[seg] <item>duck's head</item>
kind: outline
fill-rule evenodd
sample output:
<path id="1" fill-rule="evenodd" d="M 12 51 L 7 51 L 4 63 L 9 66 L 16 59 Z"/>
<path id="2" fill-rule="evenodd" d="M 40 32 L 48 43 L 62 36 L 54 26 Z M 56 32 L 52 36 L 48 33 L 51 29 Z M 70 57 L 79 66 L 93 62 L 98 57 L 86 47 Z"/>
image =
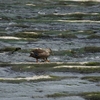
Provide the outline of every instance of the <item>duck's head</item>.
<path id="1" fill-rule="evenodd" d="M 46 52 L 52 53 L 52 51 L 49 47 L 48 49 L 47 47 Z"/>

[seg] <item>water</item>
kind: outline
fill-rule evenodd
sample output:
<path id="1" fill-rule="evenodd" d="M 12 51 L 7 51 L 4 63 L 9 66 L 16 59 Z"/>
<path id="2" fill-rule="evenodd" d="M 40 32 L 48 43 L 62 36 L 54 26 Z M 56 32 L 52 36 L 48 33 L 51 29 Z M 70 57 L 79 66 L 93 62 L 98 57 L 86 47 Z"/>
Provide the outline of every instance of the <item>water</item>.
<path id="1" fill-rule="evenodd" d="M 70 77 L 72 78 L 68 78 L 57 81 L 46 81 L 34 82 L 36 81 L 30 82 L 26 81 L 24 82 L 16 83 L 9 82 L 11 83 L 1 82 L 0 83 L 0 99 L 2 100 L 6 99 L 11 100 L 30 99 L 28 100 L 36 99 L 34 100 L 46 99 L 55 100 L 56 98 L 49 98 L 46 96 L 52 94 L 57 93 L 69 93 L 74 94 L 74 96 L 62 97 L 56 99 L 60 100 L 64 99 L 71 100 L 69 99 L 74 100 L 72 99 L 85 100 L 79 96 L 77 96 L 75 95 L 79 93 L 90 92 L 95 92 L 100 91 L 98 84 L 100 84 L 99 82 L 90 82 L 86 80 L 82 80 L 81 78 L 87 76 L 98 76 L 99 74 L 97 73 L 83 74 L 67 72 L 44 72 L 44 75 L 48 75 L 59 76 L 64 77 L 62 76 Z M 4 67 L 6 68 L 0 67 L 0 77 L 4 78 L 2 79 L 9 78 L 15 78 L 20 77 L 25 78 L 36 76 L 41 76 L 42 74 L 41 72 L 37 74 L 33 72 L 16 72 L 10 69 L 10 67 Z"/>
<path id="2" fill-rule="evenodd" d="M 95 46 L 100 47 L 100 40 L 99 38 L 91 39 L 86 38 L 91 35 L 99 35 L 100 37 L 100 20 L 99 22 L 100 3 L 92 2 L 88 3 L 84 2 L 71 2 L 55 0 L 41 0 L 43 1 L 37 0 L 0 0 L 0 49 L 7 47 L 21 47 L 22 50 L 30 50 L 30 49 L 39 47 L 45 48 L 49 47 L 50 48 L 55 52 L 57 51 L 70 50 L 74 49 L 83 48 L 87 46 Z M 69 76 L 73 78 L 64 79 L 59 81 L 47 81 L 31 82 L 27 81 L 18 83 L 9 82 L 11 83 L 4 82 L 0 82 L 0 100 L 86 100 L 79 95 L 77 97 L 76 94 L 86 92 L 95 92 L 99 91 L 100 93 L 100 82 L 92 82 L 85 80 L 80 79 L 85 76 L 99 76 L 99 73 L 82 74 L 70 72 L 68 73 L 60 72 L 62 73 L 56 72 L 45 72 L 45 75 L 64 76 Z M 100 52 L 97 52 L 93 53 L 85 53 L 79 54 L 72 56 L 66 55 L 68 54 L 62 55 L 51 55 L 48 59 L 52 62 L 91 62 L 95 61 L 100 62 Z M 22 52 L 18 51 L 13 54 L 10 53 L 12 52 L 6 52 L 2 51 L 4 52 L 0 52 L 0 63 L 17 63 L 24 62 L 22 63 L 31 62 L 35 62 L 35 58 L 30 58 L 29 55 L 30 52 Z M 7 78 L 15 78 L 19 77 L 21 78 L 25 78 L 44 75 L 44 73 L 24 72 L 16 72 L 12 70 L 11 71 L 11 66 L 8 66 L 4 67 L 0 65 L 0 78 L 4 79 Z M 47 35 L 47 34 L 51 37 L 49 38 L 42 38 L 34 39 L 34 38 L 30 40 L 26 38 L 27 39 L 12 37 L 15 34 L 21 32 L 34 32 L 38 33 L 39 32 L 43 34 L 43 35 Z M 62 92 L 67 93 L 75 94 L 72 96 L 63 97 L 57 98 L 48 98 L 47 95 L 50 95 L 56 93 L 64 93 Z M 69 33 L 74 34 L 79 38 L 62 38 L 56 37 L 61 33 L 65 34 L 64 33 L 68 34 Z M 7 38 L 2 37 L 2 36 L 6 36 Z M 79 14 L 81 15 L 76 15 Z"/>

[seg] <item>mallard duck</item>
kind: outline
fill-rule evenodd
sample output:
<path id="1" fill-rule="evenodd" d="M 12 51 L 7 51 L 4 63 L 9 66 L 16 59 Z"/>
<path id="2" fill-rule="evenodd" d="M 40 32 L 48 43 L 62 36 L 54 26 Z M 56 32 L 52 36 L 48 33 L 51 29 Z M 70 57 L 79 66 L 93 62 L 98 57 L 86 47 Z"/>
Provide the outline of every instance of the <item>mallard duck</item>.
<path id="1" fill-rule="evenodd" d="M 36 58 L 36 62 L 38 62 L 38 59 L 41 59 L 46 62 L 49 62 L 49 60 L 47 59 L 50 55 L 52 51 L 50 48 L 42 49 L 44 48 L 35 48 L 37 49 L 33 49 L 30 54 L 30 57 L 32 57 Z"/>

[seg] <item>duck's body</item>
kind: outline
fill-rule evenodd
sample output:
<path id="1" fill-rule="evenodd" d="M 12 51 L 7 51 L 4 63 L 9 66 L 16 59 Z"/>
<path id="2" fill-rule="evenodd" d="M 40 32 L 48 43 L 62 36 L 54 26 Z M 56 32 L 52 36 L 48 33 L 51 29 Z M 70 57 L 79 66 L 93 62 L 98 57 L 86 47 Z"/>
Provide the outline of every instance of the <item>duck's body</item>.
<path id="1" fill-rule="evenodd" d="M 48 49 L 36 48 L 35 50 L 34 48 L 30 54 L 30 57 L 32 57 L 36 58 L 36 62 L 38 62 L 38 59 L 43 59 L 45 61 L 49 61 L 46 59 L 50 56 L 51 50 L 52 49 L 46 48 Z"/>

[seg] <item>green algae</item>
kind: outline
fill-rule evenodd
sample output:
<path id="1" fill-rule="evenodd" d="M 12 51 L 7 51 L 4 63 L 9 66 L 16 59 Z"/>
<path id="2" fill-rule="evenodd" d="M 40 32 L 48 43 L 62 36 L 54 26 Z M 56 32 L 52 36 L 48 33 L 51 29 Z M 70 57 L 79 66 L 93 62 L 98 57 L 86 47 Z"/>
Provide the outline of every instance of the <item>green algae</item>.
<path id="1" fill-rule="evenodd" d="M 99 100 L 100 98 L 100 92 L 87 92 L 79 93 L 75 93 L 61 92 L 57 92 L 59 93 L 50 94 L 46 95 L 46 97 L 51 98 L 57 98 L 64 97 L 75 96 L 79 96 L 87 100 Z"/>
<path id="2" fill-rule="evenodd" d="M 93 82 L 100 82 L 100 76 L 86 76 L 81 78 L 81 79 L 87 80 Z"/>
<path id="3" fill-rule="evenodd" d="M 80 53 L 95 53 L 100 52 L 100 47 L 94 46 L 84 46 L 86 47 L 75 49 L 72 50 L 75 51 L 76 51 Z"/>
<path id="4" fill-rule="evenodd" d="M 91 39 L 100 39 L 100 35 L 99 35 L 94 34 L 89 36 L 86 38 Z"/>
<path id="5" fill-rule="evenodd" d="M 54 63 L 49 64 L 51 63 L 48 64 L 44 63 L 45 64 L 41 63 L 37 64 L 39 63 L 35 64 L 16 64 L 12 65 L 12 68 L 11 69 L 15 71 L 27 71 L 25 72 L 31 71 L 36 72 L 45 71 L 50 69 L 56 65 L 58 64 Z"/>
<path id="6" fill-rule="evenodd" d="M 87 93 L 82 93 L 81 96 L 87 100 L 100 100 L 100 92 L 85 92 Z"/>
<path id="7" fill-rule="evenodd" d="M 90 66 L 100 66 L 100 62 L 88 62 L 83 65 Z"/>
<path id="8" fill-rule="evenodd" d="M 80 56 L 82 54 L 92 53 L 96 53 L 100 52 L 100 47 L 94 46 L 87 46 L 85 47 L 79 48 L 67 50 L 55 51 L 57 52 L 53 51 L 54 53 L 54 55 L 63 55 L 64 57 L 64 55 L 76 57 Z"/>
<path id="9" fill-rule="evenodd" d="M 87 52 L 93 53 L 98 52 L 100 52 L 100 47 L 94 46 L 86 46 L 88 47 L 84 47 L 84 51 Z"/>
<path id="10" fill-rule="evenodd" d="M 24 38 L 41 38 L 43 35 L 41 33 L 31 32 L 20 32 L 22 33 L 18 33 L 14 34 L 14 36 Z"/>
<path id="11" fill-rule="evenodd" d="M 96 72 L 99 73 L 100 71 L 100 67 L 99 66 L 93 67 L 88 65 L 84 67 L 84 63 L 83 65 L 78 63 L 36 63 L 38 64 L 34 63 L 32 64 L 12 64 L 8 65 L 11 66 L 11 70 L 19 72 L 28 72 L 41 73 L 56 72 L 70 72 L 85 73 L 92 73 Z M 59 67 L 57 68 L 54 67 L 58 67 L 56 66 L 61 66 L 59 69 Z M 64 67 L 62 66 L 66 66 L 67 67 Z M 2 63 L 1 66 L 3 66 Z M 71 67 L 68 66 L 73 66 Z M 7 64 L 6 65 L 7 67 Z"/>
<path id="12" fill-rule="evenodd" d="M 19 78 L 21 77 L 13 78 L 5 78 L 7 79 L 3 78 L 0 78 L 0 82 L 9 83 L 15 83 L 16 84 L 24 82 L 35 82 L 48 81 L 58 81 L 66 78 L 64 77 L 62 77 L 50 75 L 48 78 L 45 78 L 45 75 L 44 78 L 40 78 L 34 79 L 34 75 L 32 80 L 32 78 L 30 79 L 29 77 L 29 79 L 24 77 L 22 78 L 23 77 Z M 37 77 L 38 77 L 38 76 L 37 75 Z"/>
<path id="13" fill-rule="evenodd" d="M 63 38 L 76 38 L 78 37 L 74 34 L 59 34 L 58 37 Z"/>
<path id="14" fill-rule="evenodd" d="M 78 67 L 74 68 L 76 67 L 68 68 L 69 67 L 63 68 L 64 67 L 60 68 L 53 69 L 54 72 L 71 72 L 84 73 L 95 73 L 95 72 L 99 73 L 100 71 L 100 67 L 96 68 L 91 68 L 93 67 L 89 68 L 81 68 L 77 66 Z"/>
<path id="15" fill-rule="evenodd" d="M 7 52 L 12 51 L 12 53 L 15 49 L 16 51 L 16 48 L 21 48 L 19 47 L 6 47 L 1 49 L 0 48 L 0 52 Z"/>
<path id="16" fill-rule="evenodd" d="M 89 1 L 91 0 L 87 1 L 69 1 L 61 0 L 63 1 L 59 0 L 60 1 L 56 0 L 59 2 L 56 4 L 61 5 L 68 5 L 66 6 L 70 5 L 74 6 L 72 5 L 81 6 L 92 6 L 98 4 L 100 2 L 91 1 L 93 0 Z"/>
<path id="17" fill-rule="evenodd" d="M 64 97 L 71 96 L 71 94 L 70 94 L 66 92 L 67 93 L 62 92 L 61 93 L 57 93 L 51 94 L 46 95 L 46 97 L 51 98 L 55 98 Z"/>

